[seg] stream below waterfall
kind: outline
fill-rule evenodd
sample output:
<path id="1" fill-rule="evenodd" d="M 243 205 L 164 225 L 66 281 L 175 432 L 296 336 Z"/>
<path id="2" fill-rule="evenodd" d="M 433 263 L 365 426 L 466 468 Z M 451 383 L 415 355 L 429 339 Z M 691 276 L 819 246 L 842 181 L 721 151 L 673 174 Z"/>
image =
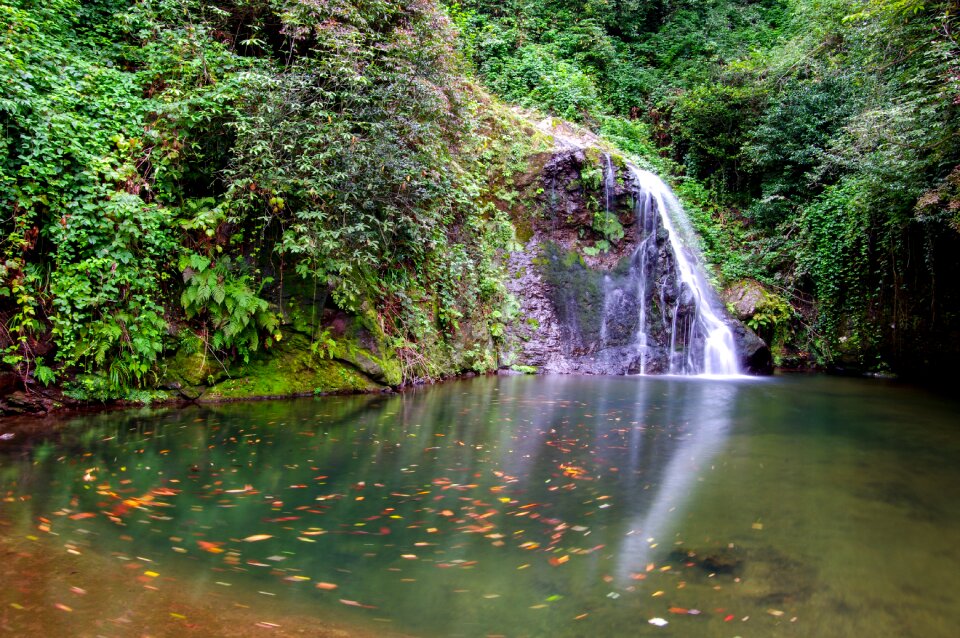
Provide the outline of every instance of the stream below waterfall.
<path id="1" fill-rule="evenodd" d="M 952 637 L 960 623 L 960 405 L 920 391 L 884 382 L 819 377 L 719 380 L 699 377 L 482 377 L 399 395 L 347 397 L 112 412 L 66 419 L 56 441 L 6 444 L 0 460 L 0 635 L 141 636 L 596 636 L 763 637 L 791 636 Z"/>

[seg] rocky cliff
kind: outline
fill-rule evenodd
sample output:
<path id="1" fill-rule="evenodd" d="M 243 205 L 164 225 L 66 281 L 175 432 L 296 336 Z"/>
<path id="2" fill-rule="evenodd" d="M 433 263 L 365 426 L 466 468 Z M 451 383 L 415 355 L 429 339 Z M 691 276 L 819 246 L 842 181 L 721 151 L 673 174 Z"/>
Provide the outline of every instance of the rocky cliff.
<path id="1" fill-rule="evenodd" d="M 581 146 L 561 137 L 557 148 L 549 157 L 541 159 L 542 169 L 517 186 L 536 199 L 535 212 L 520 222 L 531 230 L 522 250 L 510 254 L 507 287 L 520 304 L 517 316 L 502 341 L 501 364 L 505 367 L 534 367 L 543 372 L 605 374 L 660 374 L 680 371 L 683 361 L 703 356 L 704 338 L 690 338 L 684 343 L 679 335 L 690 334 L 697 317 L 697 300 L 689 286 L 682 283 L 668 233 L 660 217 L 656 202 L 649 202 L 624 160 L 595 146 Z M 740 371 L 764 375 L 773 371 L 769 348 L 755 333 L 739 321 L 721 313 L 732 333 Z"/>

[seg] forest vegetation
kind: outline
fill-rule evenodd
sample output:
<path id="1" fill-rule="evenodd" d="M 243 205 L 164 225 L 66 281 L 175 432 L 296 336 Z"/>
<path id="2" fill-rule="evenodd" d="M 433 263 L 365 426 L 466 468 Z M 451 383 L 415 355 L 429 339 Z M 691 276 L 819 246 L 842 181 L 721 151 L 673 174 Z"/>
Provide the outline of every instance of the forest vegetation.
<path id="1" fill-rule="evenodd" d="M 768 301 L 750 322 L 780 347 L 781 360 L 796 357 L 829 365 L 930 376 L 948 372 L 960 351 L 960 260 L 955 259 L 960 245 L 960 47 L 957 40 L 959 6 L 955 1 L 881 0 L 642 1 L 638 0 L 510 0 L 499 3 L 468 1 L 452 5 L 465 50 L 486 85 L 505 99 L 584 122 L 624 148 L 644 155 L 673 180 L 694 216 L 708 260 L 716 267 L 722 285 L 746 278 L 764 283 Z"/>
<path id="2" fill-rule="evenodd" d="M 269 357 L 295 335 L 321 361 L 358 347 L 309 316 L 332 309 L 355 318 L 389 355 L 382 376 L 389 385 L 496 367 L 495 343 L 510 315 L 501 255 L 518 247 L 510 215 L 511 180 L 542 141 L 520 111 L 575 121 L 655 169 L 673 184 L 690 211 L 719 286 L 759 281 L 766 297 L 749 324 L 774 343 L 781 363 L 930 375 L 951 369 L 960 347 L 960 53 L 956 0 L 848 0 L 521 0 L 442 2 L 431 0 L 0 0 L 0 342 L 6 374 L 28 389 L 58 384 L 76 399 L 151 398 L 183 356 L 227 373 Z"/>

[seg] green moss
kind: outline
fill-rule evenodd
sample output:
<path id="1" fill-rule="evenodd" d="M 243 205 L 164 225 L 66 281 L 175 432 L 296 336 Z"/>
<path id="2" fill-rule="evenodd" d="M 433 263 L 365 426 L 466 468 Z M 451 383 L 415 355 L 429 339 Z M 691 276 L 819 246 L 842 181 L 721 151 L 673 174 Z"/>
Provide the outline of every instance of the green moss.
<path id="1" fill-rule="evenodd" d="M 569 251 L 552 242 L 545 244 L 545 252 L 548 258 L 548 265 L 541 268 L 541 275 L 549 286 L 552 302 L 560 316 L 574 319 L 584 339 L 589 340 L 599 336 L 602 319 L 603 297 L 603 282 L 604 272 L 590 269 L 581 255 L 574 251 Z"/>
<path id="2" fill-rule="evenodd" d="M 346 362 L 357 368 L 372 378 L 391 386 L 399 385 L 403 382 L 400 363 L 394 357 L 384 356 L 379 356 L 374 352 L 361 346 L 353 339 L 340 339 L 331 350 L 332 358 Z M 388 350 L 383 342 L 378 344 L 378 350 Z"/>
<path id="3" fill-rule="evenodd" d="M 602 162 L 602 153 L 600 149 L 594 146 L 589 146 L 584 149 L 584 153 L 588 162 L 597 166 L 601 166 Z"/>
<path id="4" fill-rule="evenodd" d="M 219 383 L 203 395 L 200 401 L 210 401 L 275 396 L 291 396 L 318 393 L 379 391 L 383 388 L 348 364 L 340 361 L 320 358 L 313 352 L 307 339 L 300 335 L 292 335 L 270 351 L 242 368 L 231 378 Z"/>
<path id="5" fill-rule="evenodd" d="M 529 217 L 528 217 L 514 221 L 515 233 L 517 241 L 521 244 L 525 244 L 533 237 L 534 233 L 532 222 Z"/>
<path id="6" fill-rule="evenodd" d="M 181 338 L 181 345 L 176 354 L 164 362 L 165 369 L 164 380 L 167 384 L 174 384 L 184 387 L 193 387 L 211 385 L 221 380 L 227 376 L 227 372 L 215 357 L 208 354 L 202 341 L 195 335 L 188 331 Z"/>

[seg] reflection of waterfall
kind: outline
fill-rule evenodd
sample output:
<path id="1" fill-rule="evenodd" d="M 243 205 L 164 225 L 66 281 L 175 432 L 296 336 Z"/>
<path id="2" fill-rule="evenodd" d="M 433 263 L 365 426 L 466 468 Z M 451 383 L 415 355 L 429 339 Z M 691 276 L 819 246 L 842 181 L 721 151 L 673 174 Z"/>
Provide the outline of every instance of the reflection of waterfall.
<path id="1" fill-rule="evenodd" d="M 730 428 L 732 407 L 739 387 L 731 384 L 706 381 L 690 384 L 685 390 L 683 403 L 666 415 L 670 429 L 682 423 L 689 423 L 691 429 L 684 440 L 670 449 L 671 458 L 662 471 L 652 499 L 627 521 L 630 531 L 621 545 L 616 563 L 619 579 L 623 582 L 627 581 L 631 573 L 641 572 L 650 561 L 652 543 L 664 548 L 668 544 L 664 535 L 672 531 L 675 518 L 692 493 L 692 486 L 720 449 Z M 639 468 L 644 464 L 640 459 L 643 452 L 642 437 L 632 436 L 630 442 L 630 469 Z M 646 409 L 645 393 L 640 393 L 639 409 Z"/>

